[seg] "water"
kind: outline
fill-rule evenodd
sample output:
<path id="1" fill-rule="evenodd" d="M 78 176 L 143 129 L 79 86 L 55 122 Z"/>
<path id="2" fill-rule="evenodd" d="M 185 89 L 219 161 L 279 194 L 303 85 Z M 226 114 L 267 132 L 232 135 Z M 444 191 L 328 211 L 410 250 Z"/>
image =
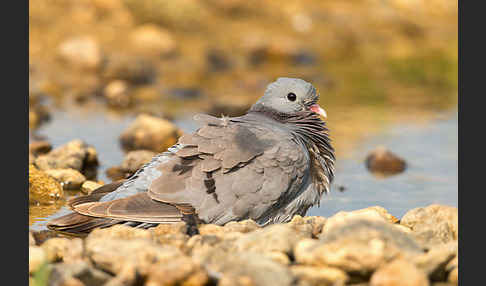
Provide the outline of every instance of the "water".
<path id="1" fill-rule="evenodd" d="M 344 158 L 337 158 L 335 180 L 330 194 L 324 196 L 319 207 L 310 208 L 308 215 L 318 215 L 328 217 L 342 210 L 349 211 L 376 205 L 384 207 L 396 217 L 401 217 L 410 209 L 435 203 L 456 206 L 458 202 L 458 120 L 457 111 L 444 113 L 440 119 L 430 121 L 426 124 L 402 124 L 390 126 L 367 141 L 361 142 Z M 54 148 L 74 139 L 81 139 L 95 147 L 100 163 L 97 179 L 110 182 L 105 173 L 106 169 L 121 164 L 124 154 L 118 141 L 119 134 L 134 120 L 134 116 L 108 116 L 102 112 L 82 112 L 72 109 L 68 111 L 56 111 L 52 113 L 52 120 L 42 126 L 37 132 L 46 137 Z M 384 179 L 376 177 L 367 171 L 364 162 L 366 155 L 378 145 L 383 145 L 406 160 L 408 165 L 405 172 Z M 47 216 L 57 211 L 60 207 L 51 208 L 36 212 L 35 207 L 31 207 L 30 217 L 35 223 L 30 229 L 42 230 Z M 188 116 L 174 121 L 184 132 L 194 131 L 197 127 Z M 345 186 L 345 191 L 339 192 L 339 186 Z"/>
<path id="2" fill-rule="evenodd" d="M 410 209 L 436 203 L 454 206 L 458 206 L 458 115 L 456 111 L 444 115 L 446 119 L 434 120 L 425 125 L 403 124 L 392 126 L 386 131 L 375 136 L 370 140 L 360 145 L 348 159 L 341 160 L 337 157 L 336 175 L 332 192 L 321 200 L 321 206 L 310 208 L 308 215 L 319 215 L 327 217 L 341 210 L 348 211 L 376 205 L 383 207 L 396 217 L 401 217 Z M 364 161 L 368 153 L 379 145 L 383 145 L 407 161 L 407 169 L 403 173 L 385 178 L 378 178 L 367 171 Z M 345 186 L 345 192 L 339 192 L 335 186 Z"/>

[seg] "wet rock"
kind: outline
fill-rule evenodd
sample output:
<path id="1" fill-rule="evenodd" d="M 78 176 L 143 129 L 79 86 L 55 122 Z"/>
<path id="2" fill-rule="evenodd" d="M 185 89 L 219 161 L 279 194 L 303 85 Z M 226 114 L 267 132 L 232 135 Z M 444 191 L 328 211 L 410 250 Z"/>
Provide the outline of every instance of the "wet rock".
<path id="1" fill-rule="evenodd" d="M 30 274 L 37 271 L 41 266 L 43 264 L 47 262 L 47 260 L 45 252 L 41 247 L 37 246 L 29 246 L 29 274 Z"/>
<path id="2" fill-rule="evenodd" d="M 79 190 L 86 179 L 80 172 L 74 169 L 68 168 L 66 169 L 51 169 L 45 170 L 45 173 L 57 180 L 60 183 L 64 190 Z"/>
<path id="3" fill-rule="evenodd" d="M 81 191 L 86 194 L 92 194 L 90 193 L 103 185 L 97 182 L 89 180 L 86 180 L 81 186 Z"/>
<path id="4" fill-rule="evenodd" d="M 157 25 L 149 24 L 145 24 L 135 29 L 130 36 L 131 42 L 135 49 L 140 52 L 152 56 L 167 56 L 175 53 L 177 48 L 177 44 L 175 40 L 168 30 L 163 29 Z"/>
<path id="5" fill-rule="evenodd" d="M 153 63 L 143 58 L 120 54 L 112 54 L 108 59 L 105 67 L 102 73 L 102 77 L 106 82 L 110 82 L 114 80 L 122 80 L 132 85 L 139 85 L 152 83 L 156 75 L 156 69 Z"/>
<path id="6" fill-rule="evenodd" d="M 71 239 L 58 237 L 54 237 L 47 240 L 40 246 L 45 250 L 46 257 L 48 262 L 61 262 L 71 263 L 78 262 L 82 259 L 83 255 L 83 241 L 79 238 L 73 238 Z"/>
<path id="7" fill-rule="evenodd" d="M 131 106 L 134 102 L 132 97 L 128 86 L 126 82 L 121 80 L 112 81 L 104 88 L 103 95 L 107 102 L 108 106 L 116 108 L 127 108 Z"/>
<path id="8" fill-rule="evenodd" d="M 387 210 L 381 207 L 375 206 L 366 208 L 348 212 L 344 211 L 341 211 L 332 216 L 333 217 L 328 218 L 325 224 L 323 232 L 327 232 L 335 226 L 345 223 L 349 220 L 357 219 L 376 220 L 393 223 L 399 222 L 397 218 L 387 212 Z"/>
<path id="9" fill-rule="evenodd" d="M 428 286 L 429 282 L 425 274 L 414 266 L 413 264 L 403 259 L 397 259 L 379 268 L 372 276 L 370 280 L 370 286 L 391 285 L 416 286 Z"/>
<path id="10" fill-rule="evenodd" d="M 41 170 L 58 169 L 66 169 L 70 168 L 79 171 L 88 178 L 93 178 L 90 170 L 97 167 L 98 165 L 97 153 L 95 149 L 81 140 L 77 139 L 69 142 L 52 150 L 48 153 L 37 157 L 34 164 Z"/>
<path id="11" fill-rule="evenodd" d="M 31 143 L 29 143 L 29 152 L 30 152 L 35 156 L 36 156 L 47 153 L 52 150 L 52 145 L 47 141 L 35 141 Z"/>
<path id="12" fill-rule="evenodd" d="M 144 285 L 150 286 L 167 285 L 186 285 L 199 286 L 206 285 L 209 280 L 209 276 L 206 270 L 200 264 L 196 263 L 189 258 L 184 256 L 183 256 L 176 259 L 157 263 L 152 265 L 148 271 L 146 283 Z"/>
<path id="13" fill-rule="evenodd" d="M 55 286 L 78 285 L 100 286 L 107 282 L 112 276 L 102 271 L 95 268 L 85 261 L 78 261 L 75 263 L 68 263 L 70 264 L 63 263 L 53 264 L 51 272 L 49 276 L 49 285 Z"/>
<path id="14" fill-rule="evenodd" d="M 44 172 L 39 170 L 33 165 L 29 165 L 29 202 L 31 203 L 50 204 L 63 197 L 63 189 L 61 185 L 55 179 L 48 175 Z"/>
<path id="15" fill-rule="evenodd" d="M 398 256 L 409 258 L 423 253 L 421 248 L 413 238 L 407 234 L 394 228 L 390 223 L 374 219 L 370 220 L 362 219 L 349 219 L 344 222 L 329 229 L 324 231 L 320 236 L 320 241 L 306 239 L 299 241 L 295 247 L 294 252 L 295 258 L 297 262 L 305 265 L 326 266 L 336 267 L 347 272 L 352 272 L 364 276 L 368 275 L 379 267 L 390 261 L 394 258 Z M 325 228 L 327 228 L 328 221 Z"/>
<path id="16" fill-rule="evenodd" d="M 175 125 L 167 120 L 160 118 L 144 114 L 140 114 L 136 119 L 121 135 L 119 139 L 124 150 L 129 151 L 141 149 L 145 149 L 157 152 L 161 152 L 166 151 L 166 149 L 176 143 L 178 137 L 182 134 Z"/>
<path id="17" fill-rule="evenodd" d="M 82 69 L 91 69 L 91 70 L 100 68 L 103 60 L 103 56 L 100 48 L 96 40 L 89 36 L 82 36 L 78 37 L 75 37 L 68 39 L 61 43 L 58 49 L 58 53 L 61 59 L 63 60 L 70 66 Z"/>
<path id="18" fill-rule="evenodd" d="M 328 285 L 332 286 L 345 285 L 346 281 L 349 279 L 347 274 L 343 271 L 339 269 L 330 267 L 320 267 L 306 266 L 296 265 L 291 267 L 290 268 L 292 274 L 296 277 L 298 281 L 297 285 L 301 286 L 323 286 Z"/>
<path id="19" fill-rule="evenodd" d="M 455 207 L 434 204 L 426 207 L 415 208 L 407 212 L 400 221 L 401 224 L 412 229 L 412 234 L 414 238 L 428 248 L 438 244 L 446 243 L 458 240 L 458 209 Z"/>
<path id="20" fill-rule="evenodd" d="M 383 176 L 387 176 L 400 173 L 404 171 L 407 165 L 404 160 L 382 146 L 379 146 L 366 157 L 365 163 L 367 167 L 372 173 Z"/>

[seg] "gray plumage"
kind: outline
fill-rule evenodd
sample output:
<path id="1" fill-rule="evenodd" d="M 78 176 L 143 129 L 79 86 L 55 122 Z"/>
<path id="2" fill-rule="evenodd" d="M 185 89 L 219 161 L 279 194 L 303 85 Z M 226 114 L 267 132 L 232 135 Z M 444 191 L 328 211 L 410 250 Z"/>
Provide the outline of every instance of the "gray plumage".
<path id="1" fill-rule="evenodd" d="M 280 78 L 268 86 L 264 94 L 244 116 L 230 118 L 226 117 L 218 118 L 207 115 L 197 115 L 193 118 L 202 126 L 194 133 L 183 135 L 176 144 L 163 153 L 159 154 L 127 180 L 106 185 L 89 195 L 72 199 L 68 204 L 74 212 L 49 222 L 48 227 L 55 230 L 73 233 L 85 233 L 96 227 L 103 227 L 119 223 L 145 228 L 154 226 L 160 223 L 170 223 L 180 221 L 190 215 L 200 222 L 223 225 L 228 222 L 251 219 L 262 225 L 289 221 L 295 214 L 304 215 L 311 206 L 318 204 L 323 193 L 329 192 L 334 173 L 334 152 L 324 123 L 315 112 L 318 95 L 314 86 L 300 79 Z"/>

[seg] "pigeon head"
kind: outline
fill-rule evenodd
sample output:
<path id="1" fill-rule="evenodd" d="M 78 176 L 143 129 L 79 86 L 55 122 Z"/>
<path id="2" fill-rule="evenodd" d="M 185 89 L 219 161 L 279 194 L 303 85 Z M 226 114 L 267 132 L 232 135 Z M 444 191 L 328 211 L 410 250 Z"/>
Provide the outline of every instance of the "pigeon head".
<path id="1" fill-rule="evenodd" d="M 254 105 L 253 109 L 270 109 L 282 114 L 293 114 L 304 111 L 311 111 L 327 118 L 326 112 L 317 103 L 319 96 L 313 85 L 301 79 L 280 77 L 274 83 L 269 84 L 264 94 Z"/>

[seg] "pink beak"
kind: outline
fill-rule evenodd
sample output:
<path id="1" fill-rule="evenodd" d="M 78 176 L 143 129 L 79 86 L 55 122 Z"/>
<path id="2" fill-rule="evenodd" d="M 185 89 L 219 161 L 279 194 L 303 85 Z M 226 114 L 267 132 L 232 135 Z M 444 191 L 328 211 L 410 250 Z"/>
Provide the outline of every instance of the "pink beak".
<path id="1" fill-rule="evenodd" d="M 309 109 L 315 113 L 316 113 L 324 117 L 325 118 L 327 118 L 327 114 L 326 111 L 317 104 L 312 104 L 314 105 L 311 105 Z"/>

